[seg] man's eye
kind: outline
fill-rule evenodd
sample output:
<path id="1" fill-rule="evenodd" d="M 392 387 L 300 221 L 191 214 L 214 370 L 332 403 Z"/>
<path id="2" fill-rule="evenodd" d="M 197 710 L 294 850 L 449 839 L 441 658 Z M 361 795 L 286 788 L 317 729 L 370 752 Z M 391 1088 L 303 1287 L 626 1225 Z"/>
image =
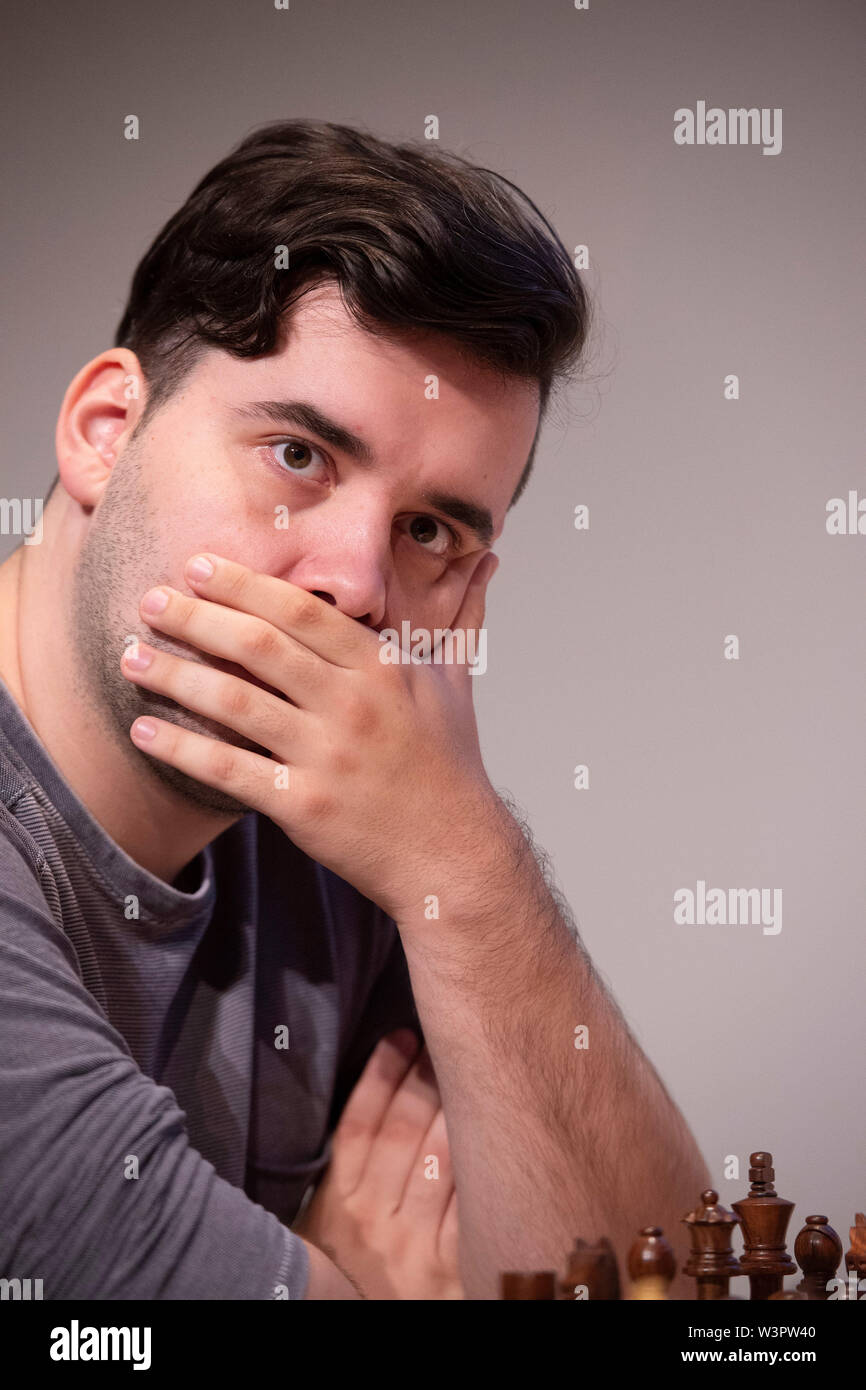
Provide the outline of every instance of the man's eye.
<path id="1" fill-rule="evenodd" d="M 427 515 L 416 515 L 409 520 L 407 528 L 408 534 L 424 548 L 436 555 L 443 555 L 451 548 L 458 548 L 457 538 L 451 529 L 435 518 Z"/>
<path id="2" fill-rule="evenodd" d="M 286 471 L 303 476 L 327 474 L 327 466 L 320 451 L 312 446 L 300 440 L 287 440 L 274 443 L 270 447 L 277 461 Z M 281 455 L 282 450 L 285 454 Z"/>

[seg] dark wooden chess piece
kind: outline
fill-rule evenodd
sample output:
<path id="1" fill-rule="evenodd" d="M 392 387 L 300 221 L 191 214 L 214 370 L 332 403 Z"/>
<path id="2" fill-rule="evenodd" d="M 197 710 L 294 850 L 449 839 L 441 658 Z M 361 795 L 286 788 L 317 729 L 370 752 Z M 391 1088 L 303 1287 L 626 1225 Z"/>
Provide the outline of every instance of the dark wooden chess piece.
<path id="1" fill-rule="evenodd" d="M 769 1295 L 769 1301 L 807 1301 L 807 1295 L 798 1288 L 786 1290 L 782 1289 Z"/>
<path id="2" fill-rule="evenodd" d="M 554 1300 L 556 1296 L 556 1274 L 552 1271 L 509 1271 L 501 1273 L 501 1300 Z"/>
<path id="3" fill-rule="evenodd" d="M 837 1269 L 842 1258 L 842 1242 L 835 1230 L 828 1223 L 828 1217 L 821 1215 L 813 1215 L 806 1218 L 806 1223 L 797 1236 L 794 1247 L 795 1256 L 804 1277 L 795 1287 L 811 1301 L 827 1301 L 830 1293 L 828 1286 L 835 1278 Z"/>
<path id="4" fill-rule="evenodd" d="M 668 1288 L 676 1273 L 676 1261 L 672 1247 L 659 1226 L 647 1226 L 642 1229 L 629 1251 L 627 1259 L 627 1270 L 632 1284 L 631 1295 L 634 1300 L 648 1299 L 661 1300 L 668 1298 Z"/>
<path id="5" fill-rule="evenodd" d="M 866 1213 L 855 1213 L 855 1225 L 849 1228 L 849 1233 L 851 1245 L 845 1256 L 846 1271 L 849 1275 L 855 1273 L 858 1281 L 866 1278 Z"/>
<path id="6" fill-rule="evenodd" d="M 682 1219 L 689 1227 L 691 1252 L 684 1268 L 685 1274 L 697 1280 L 697 1300 L 721 1300 L 729 1297 L 729 1279 L 741 1273 L 740 1263 L 732 1251 L 732 1237 L 735 1226 L 739 1224 L 739 1217 L 719 1203 L 719 1193 L 711 1188 L 702 1192 L 699 1205 Z"/>
<path id="7" fill-rule="evenodd" d="M 846 1282 L 845 1299 L 859 1301 L 861 1296 L 859 1286 L 862 1281 L 866 1281 L 866 1213 L 856 1213 L 854 1225 L 849 1228 L 850 1246 L 845 1254 Z"/>
<path id="8" fill-rule="evenodd" d="M 586 1288 L 589 1301 L 612 1301 L 621 1299 L 619 1272 L 615 1253 L 608 1237 L 601 1237 L 596 1243 L 589 1243 L 582 1239 L 576 1239 L 573 1249 L 568 1254 L 565 1274 L 560 1286 L 561 1298 L 572 1300 L 576 1299 L 575 1289 Z"/>
<path id="9" fill-rule="evenodd" d="M 795 1204 L 778 1196 L 773 1185 L 774 1173 L 771 1153 L 759 1151 L 750 1155 L 750 1190 L 747 1196 L 731 1205 L 742 1223 L 744 1252 L 740 1259 L 741 1271 L 749 1275 L 751 1300 L 767 1300 L 772 1294 L 782 1290 L 784 1276 L 798 1272 L 785 1247 L 785 1234 Z"/>

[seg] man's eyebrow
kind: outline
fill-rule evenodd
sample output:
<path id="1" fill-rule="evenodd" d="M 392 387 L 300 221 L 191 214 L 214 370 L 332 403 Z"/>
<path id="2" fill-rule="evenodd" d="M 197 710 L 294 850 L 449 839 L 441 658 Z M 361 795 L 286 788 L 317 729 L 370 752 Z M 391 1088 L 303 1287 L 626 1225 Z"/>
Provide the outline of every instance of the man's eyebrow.
<path id="1" fill-rule="evenodd" d="M 266 419 L 278 424 L 292 423 L 317 435 L 332 446 L 344 452 L 363 465 L 371 465 L 375 459 L 374 451 L 361 437 L 327 416 L 310 402 L 290 400 L 286 401 L 264 400 L 229 407 L 230 414 L 245 419 Z M 490 545 L 494 530 L 492 513 L 489 509 L 452 494 L 429 489 L 419 494 L 428 505 L 450 517 L 476 534 L 482 545 Z"/>
<path id="2" fill-rule="evenodd" d="M 330 418 L 309 402 L 264 400 L 229 407 L 230 413 L 237 417 L 248 419 L 266 418 L 277 424 L 293 423 L 316 434 L 332 446 L 346 453 L 362 464 L 371 465 L 374 460 L 373 450 L 362 438 Z"/>
<path id="3" fill-rule="evenodd" d="M 420 494 L 427 504 L 451 517 L 475 533 L 482 545 L 489 545 L 493 537 L 494 530 L 492 512 L 488 509 L 451 494 L 428 490 Z"/>

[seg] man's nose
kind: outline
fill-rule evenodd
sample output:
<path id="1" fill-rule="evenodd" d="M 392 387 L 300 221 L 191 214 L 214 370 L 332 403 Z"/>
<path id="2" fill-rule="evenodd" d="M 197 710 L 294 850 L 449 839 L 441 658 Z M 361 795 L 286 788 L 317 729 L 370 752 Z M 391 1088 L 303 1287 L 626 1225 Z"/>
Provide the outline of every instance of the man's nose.
<path id="1" fill-rule="evenodd" d="M 292 582 L 339 608 L 341 612 L 369 626 L 378 627 L 385 617 L 387 585 L 387 569 L 390 562 L 390 524 L 385 538 L 377 533 L 386 528 L 354 527 L 349 535 L 329 534 L 326 545 L 322 540 L 285 576 Z"/>
<path id="2" fill-rule="evenodd" d="M 372 627 L 376 626 L 381 622 L 381 618 L 374 617 L 373 611 L 369 610 L 358 614 L 351 609 L 356 605 L 347 606 L 345 601 L 341 603 L 334 592 L 314 588 L 308 591 L 316 596 L 337 607 L 344 613 L 362 623 Z M 334 588 L 339 589 L 339 585 L 335 583 Z"/>

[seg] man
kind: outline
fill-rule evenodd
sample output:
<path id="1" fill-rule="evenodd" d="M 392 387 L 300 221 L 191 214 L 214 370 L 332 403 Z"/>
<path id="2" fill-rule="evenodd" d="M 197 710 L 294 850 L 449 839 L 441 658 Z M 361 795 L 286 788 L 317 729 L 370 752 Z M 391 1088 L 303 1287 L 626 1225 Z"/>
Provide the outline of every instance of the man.
<path id="1" fill-rule="evenodd" d="M 532 203 L 488 170 L 335 125 L 290 121 L 255 132 L 205 177 L 141 261 L 114 346 L 86 364 L 68 387 L 57 425 L 58 481 L 44 509 L 42 544 L 21 546 L 0 569 L 0 988 L 3 994 L 0 1076 L 0 1262 L 7 1277 L 42 1277 L 46 1298 L 495 1297 L 499 1269 L 558 1267 L 575 1234 L 610 1234 L 620 1254 L 646 1221 L 671 1226 L 710 1181 L 687 1127 L 605 992 L 520 827 L 488 782 L 480 756 L 466 662 L 388 660 L 380 635 L 396 629 L 480 633 L 493 546 L 525 481 L 551 387 L 584 350 L 589 305 L 564 249 Z M 325 1174 L 308 1208 L 298 1216 L 306 1189 Z M 588 1028 L 589 1049 L 574 1048 L 577 1027 Z"/>

